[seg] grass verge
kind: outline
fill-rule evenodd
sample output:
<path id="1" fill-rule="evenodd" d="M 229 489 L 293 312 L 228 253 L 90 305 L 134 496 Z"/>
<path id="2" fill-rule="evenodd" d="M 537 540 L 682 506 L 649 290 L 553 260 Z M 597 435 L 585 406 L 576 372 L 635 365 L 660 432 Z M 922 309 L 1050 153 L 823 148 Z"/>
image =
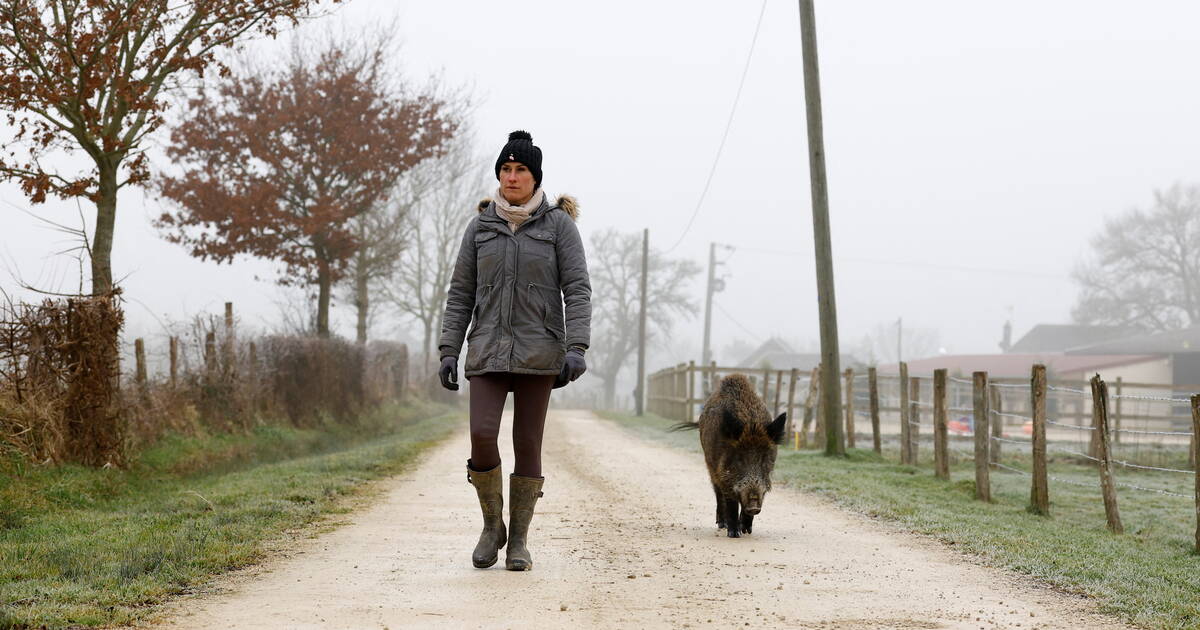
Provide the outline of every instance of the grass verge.
<path id="1" fill-rule="evenodd" d="M 993 503 L 984 504 L 974 500 L 974 470 L 971 461 L 957 462 L 952 468 L 951 483 L 933 478 L 930 450 L 921 452 L 927 466 L 900 466 L 895 445 L 881 456 L 869 450 L 852 449 L 846 459 L 827 458 L 814 451 L 795 451 L 785 446 L 780 449 L 775 475 L 779 482 L 830 498 L 839 505 L 920 533 L 931 535 L 982 562 L 1027 574 L 1055 587 L 1092 598 L 1103 611 L 1144 627 L 1179 629 L 1200 627 L 1200 557 L 1193 552 L 1195 524 L 1194 504 L 1188 499 L 1142 492 L 1119 490 L 1119 504 L 1126 533 L 1118 536 L 1108 533 L 1096 470 L 1065 461 L 1051 461 L 1050 474 L 1060 481 L 1050 481 L 1052 517 L 1041 517 L 1028 513 L 1029 478 L 1015 473 L 991 472 Z M 605 411 L 601 415 L 641 437 L 700 453 L 696 433 L 666 433 L 673 422 L 650 414 L 642 418 Z M 1146 487 L 1161 487 L 1168 481 L 1154 473 L 1139 474 L 1120 471 L 1121 480 Z M 1005 464 L 1021 467 L 1021 454 L 1006 455 Z M 1183 493 L 1193 479 L 1187 476 L 1178 490 Z"/>
<path id="2" fill-rule="evenodd" d="M 357 425 L 308 429 L 261 427 L 248 434 L 169 438 L 143 453 L 129 470 L 101 470 L 70 466 L 25 468 L 16 460 L 6 460 L 0 482 L 0 629 L 93 627 L 132 623 L 145 616 L 153 606 L 220 573 L 254 563 L 263 557 L 268 543 L 329 514 L 349 511 L 347 497 L 361 492 L 366 481 L 398 473 L 420 453 L 460 427 L 463 414 L 430 405 L 386 406 L 364 417 Z"/>

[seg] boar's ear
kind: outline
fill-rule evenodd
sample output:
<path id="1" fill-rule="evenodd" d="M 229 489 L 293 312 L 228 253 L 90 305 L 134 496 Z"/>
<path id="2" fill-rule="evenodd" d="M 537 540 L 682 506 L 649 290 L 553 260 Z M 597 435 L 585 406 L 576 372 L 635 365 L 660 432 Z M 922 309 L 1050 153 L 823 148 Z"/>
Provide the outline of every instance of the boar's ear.
<path id="1" fill-rule="evenodd" d="M 783 440 L 786 423 L 787 413 L 781 413 L 777 418 L 768 425 L 767 430 L 768 435 L 773 442 L 777 444 L 781 444 Z"/>
<path id="2" fill-rule="evenodd" d="M 736 440 L 741 437 L 744 427 L 743 423 L 729 410 L 727 409 L 723 411 L 720 425 L 720 429 L 723 436 L 731 440 Z"/>

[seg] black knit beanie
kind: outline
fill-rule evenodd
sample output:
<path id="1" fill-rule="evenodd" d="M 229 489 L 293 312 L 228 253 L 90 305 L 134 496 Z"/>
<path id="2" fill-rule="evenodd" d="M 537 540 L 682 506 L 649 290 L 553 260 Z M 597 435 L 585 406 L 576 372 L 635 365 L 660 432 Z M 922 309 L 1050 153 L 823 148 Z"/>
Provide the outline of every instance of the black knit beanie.
<path id="1" fill-rule="evenodd" d="M 541 186 L 542 176 L 542 154 L 541 149 L 533 144 L 531 134 L 522 130 L 517 130 L 509 134 L 507 144 L 503 147 L 495 164 L 495 172 L 498 180 L 500 176 L 500 170 L 505 162 L 518 162 L 525 165 L 531 172 L 535 181 L 535 189 Z"/>

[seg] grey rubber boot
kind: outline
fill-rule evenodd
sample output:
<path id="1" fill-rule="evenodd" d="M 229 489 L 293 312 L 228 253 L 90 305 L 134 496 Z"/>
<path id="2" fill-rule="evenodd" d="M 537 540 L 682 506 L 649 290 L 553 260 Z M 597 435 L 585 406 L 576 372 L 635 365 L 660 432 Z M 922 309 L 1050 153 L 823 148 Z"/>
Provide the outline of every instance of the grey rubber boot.
<path id="1" fill-rule="evenodd" d="M 484 519 L 484 527 L 472 555 L 473 565 L 478 568 L 487 568 L 492 566 L 498 561 L 498 550 L 506 544 L 507 540 L 506 528 L 503 519 L 503 495 L 501 466 L 498 465 L 490 470 L 481 472 L 474 470 L 468 460 L 467 471 L 468 480 L 476 489 Z"/>
<path id="2" fill-rule="evenodd" d="M 506 552 L 506 569 L 517 571 L 527 571 L 532 569 L 533 563 L 526 545 L 528 530 L 538 498 L 542 496 L 541 488 L 545 479 L 541 477 L 529 477 L 510 475 L 510 502 L 509 507 L 511 531 L 511 536 Z"/>

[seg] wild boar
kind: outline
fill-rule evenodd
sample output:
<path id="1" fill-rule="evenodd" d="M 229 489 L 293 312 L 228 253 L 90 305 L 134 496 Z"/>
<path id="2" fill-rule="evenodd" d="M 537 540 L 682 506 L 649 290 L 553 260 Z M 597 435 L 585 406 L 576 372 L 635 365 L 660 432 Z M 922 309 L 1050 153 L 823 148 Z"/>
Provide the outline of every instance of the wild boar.
<path id="1" fill-rule="evenodd" d="M 698 422 L 677 424 L 676 429 L 698 429 L 710 478 L 716 499 L 716 524 L 727 530 L 728 537 L 739 537 L 741 533 L 751 534 L 754 516 L 761 511 L 765 494 L 771 489 L 771 477 L 779 445 L 784 437 L 786 414 L 781 414 L 772 421 L 765 405 L 745 375 L 734 374 L 724 378 L 705 403 Z"/>

